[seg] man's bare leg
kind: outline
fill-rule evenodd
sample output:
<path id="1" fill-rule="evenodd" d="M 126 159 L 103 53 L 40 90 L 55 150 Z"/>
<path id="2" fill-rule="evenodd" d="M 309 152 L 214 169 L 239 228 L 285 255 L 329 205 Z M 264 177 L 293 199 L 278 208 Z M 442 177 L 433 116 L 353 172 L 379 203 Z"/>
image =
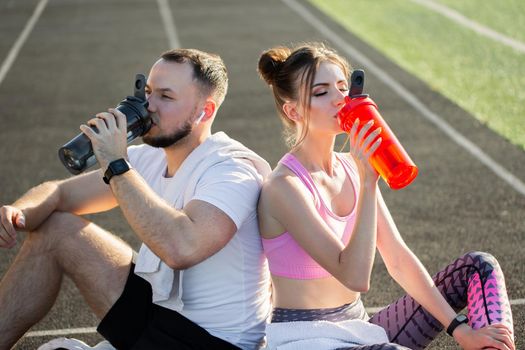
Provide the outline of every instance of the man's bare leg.
<path id="1" fill-rule="evenodd" d="M 132 249 L 117 237 L 95 225 L 73 214 L 55 212 L 34 232 L 29 233 L 13 263 L 0 283 L 0 350 L 11 348 L 26 331 L 44 317 L 54 304 L 60 288 L 63 276 L 67 275 L 72 279 L 96 315 L 101 318 L 106 314 L 122 293 L 129 271 L 132 258 Z"/>

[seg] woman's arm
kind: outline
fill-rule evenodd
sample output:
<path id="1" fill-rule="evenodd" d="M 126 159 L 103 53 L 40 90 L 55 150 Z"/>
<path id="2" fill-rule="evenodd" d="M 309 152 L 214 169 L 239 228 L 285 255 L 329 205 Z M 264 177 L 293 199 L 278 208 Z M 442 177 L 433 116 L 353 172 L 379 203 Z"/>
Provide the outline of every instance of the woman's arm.
<path id="1" fill-rule="evenodd" d="M 334 236 L 331 230 L 321 217 L 315 207 L 311 196 L 302 183 L 294 174 L 287 170 L 273 176 L 263 187 L 259 203 L 259 212 L 262 235 L 276 233 L 269 230 L 280 227 L 289 232 L 303 249 L 319 264 L 349 289 L 358 292 L 367 292 L 370 284 L 370 277 L 376 250 L 377 208 L 377 187 L 378 175 L 369 162 L 369 158 L 380 145 L 381 139 L 376 137 L 380 134 L 380 128 L 376 129 L 367 135 L 373 124 L 369 122 L 359 130 L 359 120 L 355 120 L 349 136 L 350 144 L 350 153 L 358 167 L 361 190 L 357 200 L 356 223 L 347 246 Z"/>
<path id="2" fill-rule="evenodd" d="M 289 232 L 303 249 L 318 263 L 348 288 L 355 291 L 366 291 L 369 285 L 370 273 L 373 264 L 376 240 L 376 218 L 375 211 L 376 195 L 375 186 L 370 191 L 362 190 L 360 204 L 357 209 L 358 218 L 363 211 L 363 221 L 357 225 L 347 246 L 334 236 L 330 228 L 320 216 L 315 206 L 310 193 L 306 191 L 301 181 L 288 170 L 286 174 L 282 174 L 273 177 L 264 184 L 259 201 L 259 219 L 262 237 L 274 236 L 277 230 Z"/>
<path id="3" fill-rule="evenodd" d="M 378 231 L 377 246 L 389 273 L 402 288 L 429 312 L 446 328 L 455 317 L 456 313 L 443 297 L 425 268 L 417 257 L 408 247 L 401 236 L 381 195 L 379 193 L 378 208 Z M 465 323 L 456 328 L 453 335 L 457 342 L 465 349 L 481 349 L 490 347 L 498 349 L 515 349 L 509 331 L 502 325 L 491 325 L 478 330 L 473 330 Z"/>
<path id="4" fill-rule="evenodd" d="M 422 305 L 446 327 L 456 315 L 454 311 L 442 297 L 427 271 L 420 261 L 408 247 L 402 238 L 384 201 L 381 195 L 379 195 L 378 204 L 378 232 L 377 247 L 384 261 L 389 273 L 400 286 L 417 301 Z"/>

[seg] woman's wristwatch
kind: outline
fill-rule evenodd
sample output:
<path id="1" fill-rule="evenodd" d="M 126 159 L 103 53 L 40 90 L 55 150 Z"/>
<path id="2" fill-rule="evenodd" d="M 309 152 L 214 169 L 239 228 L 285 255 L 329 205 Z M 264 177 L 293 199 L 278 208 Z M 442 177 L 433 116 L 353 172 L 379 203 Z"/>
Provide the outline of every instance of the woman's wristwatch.
<path id="1" fill-rule="evenodd" d="M 446 331 L 451 337 L 452 335 L 454 330 L 460 325 L 468 322 L 468 319 L 466 315 L 462 314 L 458 314 L 452 321 L 448 327 L 447 327 Z"/>

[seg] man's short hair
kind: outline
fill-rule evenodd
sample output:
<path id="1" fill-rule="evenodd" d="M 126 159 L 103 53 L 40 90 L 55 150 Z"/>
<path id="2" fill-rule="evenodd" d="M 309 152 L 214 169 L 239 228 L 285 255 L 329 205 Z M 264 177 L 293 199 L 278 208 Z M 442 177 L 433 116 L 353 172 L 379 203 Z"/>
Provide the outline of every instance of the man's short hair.
<path id="1" fill-rule="evenodd" d="M 203 96 L 212 96 L 219 106 L 221 105 L 226 95 L 228 87 L 228 79 L 227 70 L 221 57 L 215 54 L 205 52 L 195 49 L 173 49 L 162 53 L 161 58 L 168 62 L 185 63 L 189 63 L 193 68 L 193 77 L 198 83 Z"/>

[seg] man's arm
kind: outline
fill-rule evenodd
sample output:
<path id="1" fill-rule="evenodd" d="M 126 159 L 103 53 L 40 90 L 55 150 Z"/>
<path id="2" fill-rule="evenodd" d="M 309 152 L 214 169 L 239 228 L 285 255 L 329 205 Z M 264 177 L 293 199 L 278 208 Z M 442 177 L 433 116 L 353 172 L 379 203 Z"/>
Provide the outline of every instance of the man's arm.
<path id="1" fill-rule="evenodd" d="M 193 200 L 188 203 L 183 210 L 177 210 L 154 193 L 135 170 L 131 170 L 122 175 L 113 177 L 110 184 L 114 194 L 128 222 L 140 239 L 169 266 L 174 269 L 186 269 L 204 260 L 224 247 L 236 232 L 237 228 L 233 220 L 224 212 L 212 204 L 199 200 Z"/>
<path id="2" fill-rule="evenodd" d="M 42 224 L 54 211 L 70 212 L 79 215 L 104 211 L 115 207 L 117 203 L 111 192 L 103 182 L 100 170 L 59 181 L 50 181 L 34 187 L 11 205 L 1 206 L 0 211 L 0 247 L 10 248 L 16 244 L 16 230 L 32 231 Z"/>
<path id="3" fill-rule="evenodd" d="M 112 177 L 110 181 L 111 190 L 129 224 L 140 239 L 160 258 L 173 269 L 185 269 L 202 261 L 222 249 L 234 235 L 239 226 L 249 215 L 254 213 L 260 189 L 260 184 L 250 171 L 243 170 L 241 164 L 224 164 L 207 173 L 200 178 L 196 196 L 181 210 L 176 209 L 155 193 L 136 170 L 132 169 L 120 175 Z M 87 123 L 97 127 L 98 133 L 85 125 L 80 128 L 91 141 L 101 169 L 107 169 L 110 162 L 127 156 L 126 147 L 126 118 L 124 114 L 111 108 L 108 113 L 100 113 Z"/>
<path id="4" fill-rule="evenodd" d="M 197 186 L 191 191 L 191 197 L 186 199 L 185 206 L 181 210 L 173 208 L 172 198 L 164 200 L 156 194 L 136 171 L 132 170 L 111 179 L 110 185 L 128 222 L 140 239 L 160 258 L 173 269 L 186 269 L 199 263 L 221 250 L 227 244 L 242 225 L 256 215 L 256 207 L 261 187 L 262 177 L 255 172 L 250 161 L 228 160 L 214 165 L 199 175 L 195 174 L 191 176 L 198 176 Z"/>
<path id="5" fill-rule="evenodd" d="M 112 209 L 118 205 L 116 200 L 111 191 L 102 179 L 103 177 L 102 170 L 98 169 L 90 172 L 63 180 L 57 183 L 59 196 L 58 204 L 55 210 L 66 212 L 70 212 L 78 215 L 82 215 L 103 212 Z"/>
<path id="6" fill-rule="evenodd" d="M 103 182 L 100 169 L 91 172 L 63 180 L 47 182 L 32 189 L 13 204 L 13 206 L 20 209 L 23 213 L 26 220 L 25 230 L 31 231 L 38 227 L 51 213 L 55 211 L 70 212 L 79 215 L 101 212 L 111 209 L 116 206 L 117 203 L 111 192 Z"/>

